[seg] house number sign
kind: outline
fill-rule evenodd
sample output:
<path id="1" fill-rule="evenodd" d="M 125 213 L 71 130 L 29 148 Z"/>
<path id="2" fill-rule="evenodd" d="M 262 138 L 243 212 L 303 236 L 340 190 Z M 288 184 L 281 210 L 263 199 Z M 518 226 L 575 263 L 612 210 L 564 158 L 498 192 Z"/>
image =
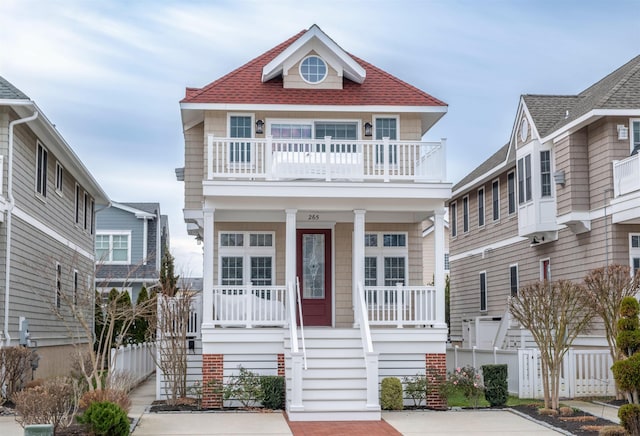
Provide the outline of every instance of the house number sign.
<path id="1" fill-rule="evenodd" d="M 309 213 L 307 217 L 307 220 L 310 221 L 319 221 L 320 219 L 320 215 L 317 213 Z"/>

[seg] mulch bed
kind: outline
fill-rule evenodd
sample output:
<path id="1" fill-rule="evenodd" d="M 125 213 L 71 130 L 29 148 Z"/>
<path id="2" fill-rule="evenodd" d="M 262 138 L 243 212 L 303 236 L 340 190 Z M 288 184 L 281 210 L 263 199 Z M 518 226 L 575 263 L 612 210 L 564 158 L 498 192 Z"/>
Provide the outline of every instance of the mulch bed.
<path id="1" fill-rule="evenodd" d="M 600 427 L 613 425 L 617 424 L 608 420 L 594 416 L 588 413 L 580 411 L 575 412 L 572 416 L 568 417 L 544 415 L 538 413 L 538 405 L 518 405 L 510 408 L 529 416 L 536 420 L 544 422 L 554 427 L 567 431 L 574 435 L 598 436 L 598 431 Z"/>

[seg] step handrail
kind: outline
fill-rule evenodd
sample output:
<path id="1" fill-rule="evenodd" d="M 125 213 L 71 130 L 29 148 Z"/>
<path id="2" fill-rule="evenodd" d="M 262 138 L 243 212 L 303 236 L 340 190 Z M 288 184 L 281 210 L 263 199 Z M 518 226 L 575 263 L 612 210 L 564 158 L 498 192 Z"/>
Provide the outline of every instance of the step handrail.
<path id="1" fill-rule="evenodd" d="M 364 288 L 360 281 L 357 286 L 358 290 L 359 301 L 357 313 L 361 334 L 364 351 L 367 353 L 373 353 L 373 347 L 371 334 L 368 317 L 367 308 L 365 297 Z"/>
<path id="2" fill-rule="evenodd" d="M 296 320 L 296 311 L 295 307 L 296 303 L 296 299 L 295 294 L 293 290 L 293 285 L 290 281 L 287 285 L 287 297 L 289 302 L 288 306 L 289 318 L 289 327 L 291 342 L 291 349 L 293 353 L 297 353 L 299 351 L 298 348 L 297 329 Z"/>
<path id="3" fill-rule="evenodd" d="M 307 368 L 307 359 L 305 339 L 304 332 L 304 327 L 302 309 L 302 301 L 300 293 L 300 288 L 299 279 L 300 278 L 296 277 L 296 293 L 297 297 L 298 309 L 300 324 L 300 328 L 302 348 L 304 367 L 305 371 Z M 296 343 L 297 341 L 297 334 L 296 336 Z"/>

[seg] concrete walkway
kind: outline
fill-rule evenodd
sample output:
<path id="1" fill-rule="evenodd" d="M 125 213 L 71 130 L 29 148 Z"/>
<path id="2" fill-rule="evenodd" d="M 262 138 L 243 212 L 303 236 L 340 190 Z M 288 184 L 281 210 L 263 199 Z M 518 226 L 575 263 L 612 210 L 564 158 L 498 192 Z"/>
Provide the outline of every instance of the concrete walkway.
<path id="1" fill-rule="evenodd" d="M 618 412 L 618 408 L 606 405 L 583 401 L 575 400 L 562 400 L 561 403 L 565 405 L 570 407 L 579 409 L 589 413 L 597 417 L 600 417 L 606 419 L 615 423 L 619 423 Z"/>

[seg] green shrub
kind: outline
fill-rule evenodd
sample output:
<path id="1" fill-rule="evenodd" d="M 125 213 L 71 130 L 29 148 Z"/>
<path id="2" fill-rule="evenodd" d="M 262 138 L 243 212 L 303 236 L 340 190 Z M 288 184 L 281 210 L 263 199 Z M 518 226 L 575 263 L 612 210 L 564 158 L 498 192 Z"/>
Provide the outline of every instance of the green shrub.
<path id="1" fill-rule="evenodd" d="M 284 377 L 278 376 L 262 376 L 260 379 L 261 393 L 261 397 L 260 399 L 263 406 L 268 409 L 277 410 L 284 408 L 285 388 L 285 382 Z"/>
<path id="2" fill-rule="evenodd" d="M 404 377 L 403 381 L 405 388 L 405 393 L 407 397 L 412 399 L 416 407 L 420 406 L 426 399 L 427 393 L 427 379 L 425 375 L 417 374 L 412 377 Z"/>
<path id="3" fill-rule="evenodd" d="M 381 394 L 380 403 L 383 410 L 403 410 L 403 392 L 401 380 L 393 376 L 382 379 L 381 388 Z"/>
<path id="4" fill-rule="evenodd" d="M 92 433 L 98 436 L 124 436 L 129 435 L 130 426 L 128 417 L 125 411 L 116 404 L 106 401 L 104 402 L 96 402 L 92 403 L 82 416 L 78 418 L 79 421 L 90 426 Z"/>
<path id="5" fill-rule="evenodd" d="M 508 398 L 508 385 L 507 380 L 508 372 L 508 368 L 506 364 L 499 364 L 497 365 L 483 365 L 482 370 L 485 390 L 484 391 L 485 398 L 492 407 L 501 407 L 507 404 L 506 403 Z"/>
<path id="6" fill-rule="evenodd" d="M 238 400 L 245 408 L 253 406 L 262 397 L 260 376 L 253 372 L 240 366 L 238 375 L 231 376 L 223 389 L 223 400 Z"/>
<path id="7" fill-rule="evenodd" d="M 620 419 L 622 426 L 632 435 L 640 435 L 640 405 L 636 404 L 627 404 L 622 406 L 621 406 L 618 412 L 618 416 Z"/>
<path id="8" fill-rule="evenodd" d="M 629 358 L 615 362 L 612 367 L 612 371 L 617 384 L 620 389 L 628 392 L 633 391 L 640 386 L 640 353 L 636 353 Z"/>

